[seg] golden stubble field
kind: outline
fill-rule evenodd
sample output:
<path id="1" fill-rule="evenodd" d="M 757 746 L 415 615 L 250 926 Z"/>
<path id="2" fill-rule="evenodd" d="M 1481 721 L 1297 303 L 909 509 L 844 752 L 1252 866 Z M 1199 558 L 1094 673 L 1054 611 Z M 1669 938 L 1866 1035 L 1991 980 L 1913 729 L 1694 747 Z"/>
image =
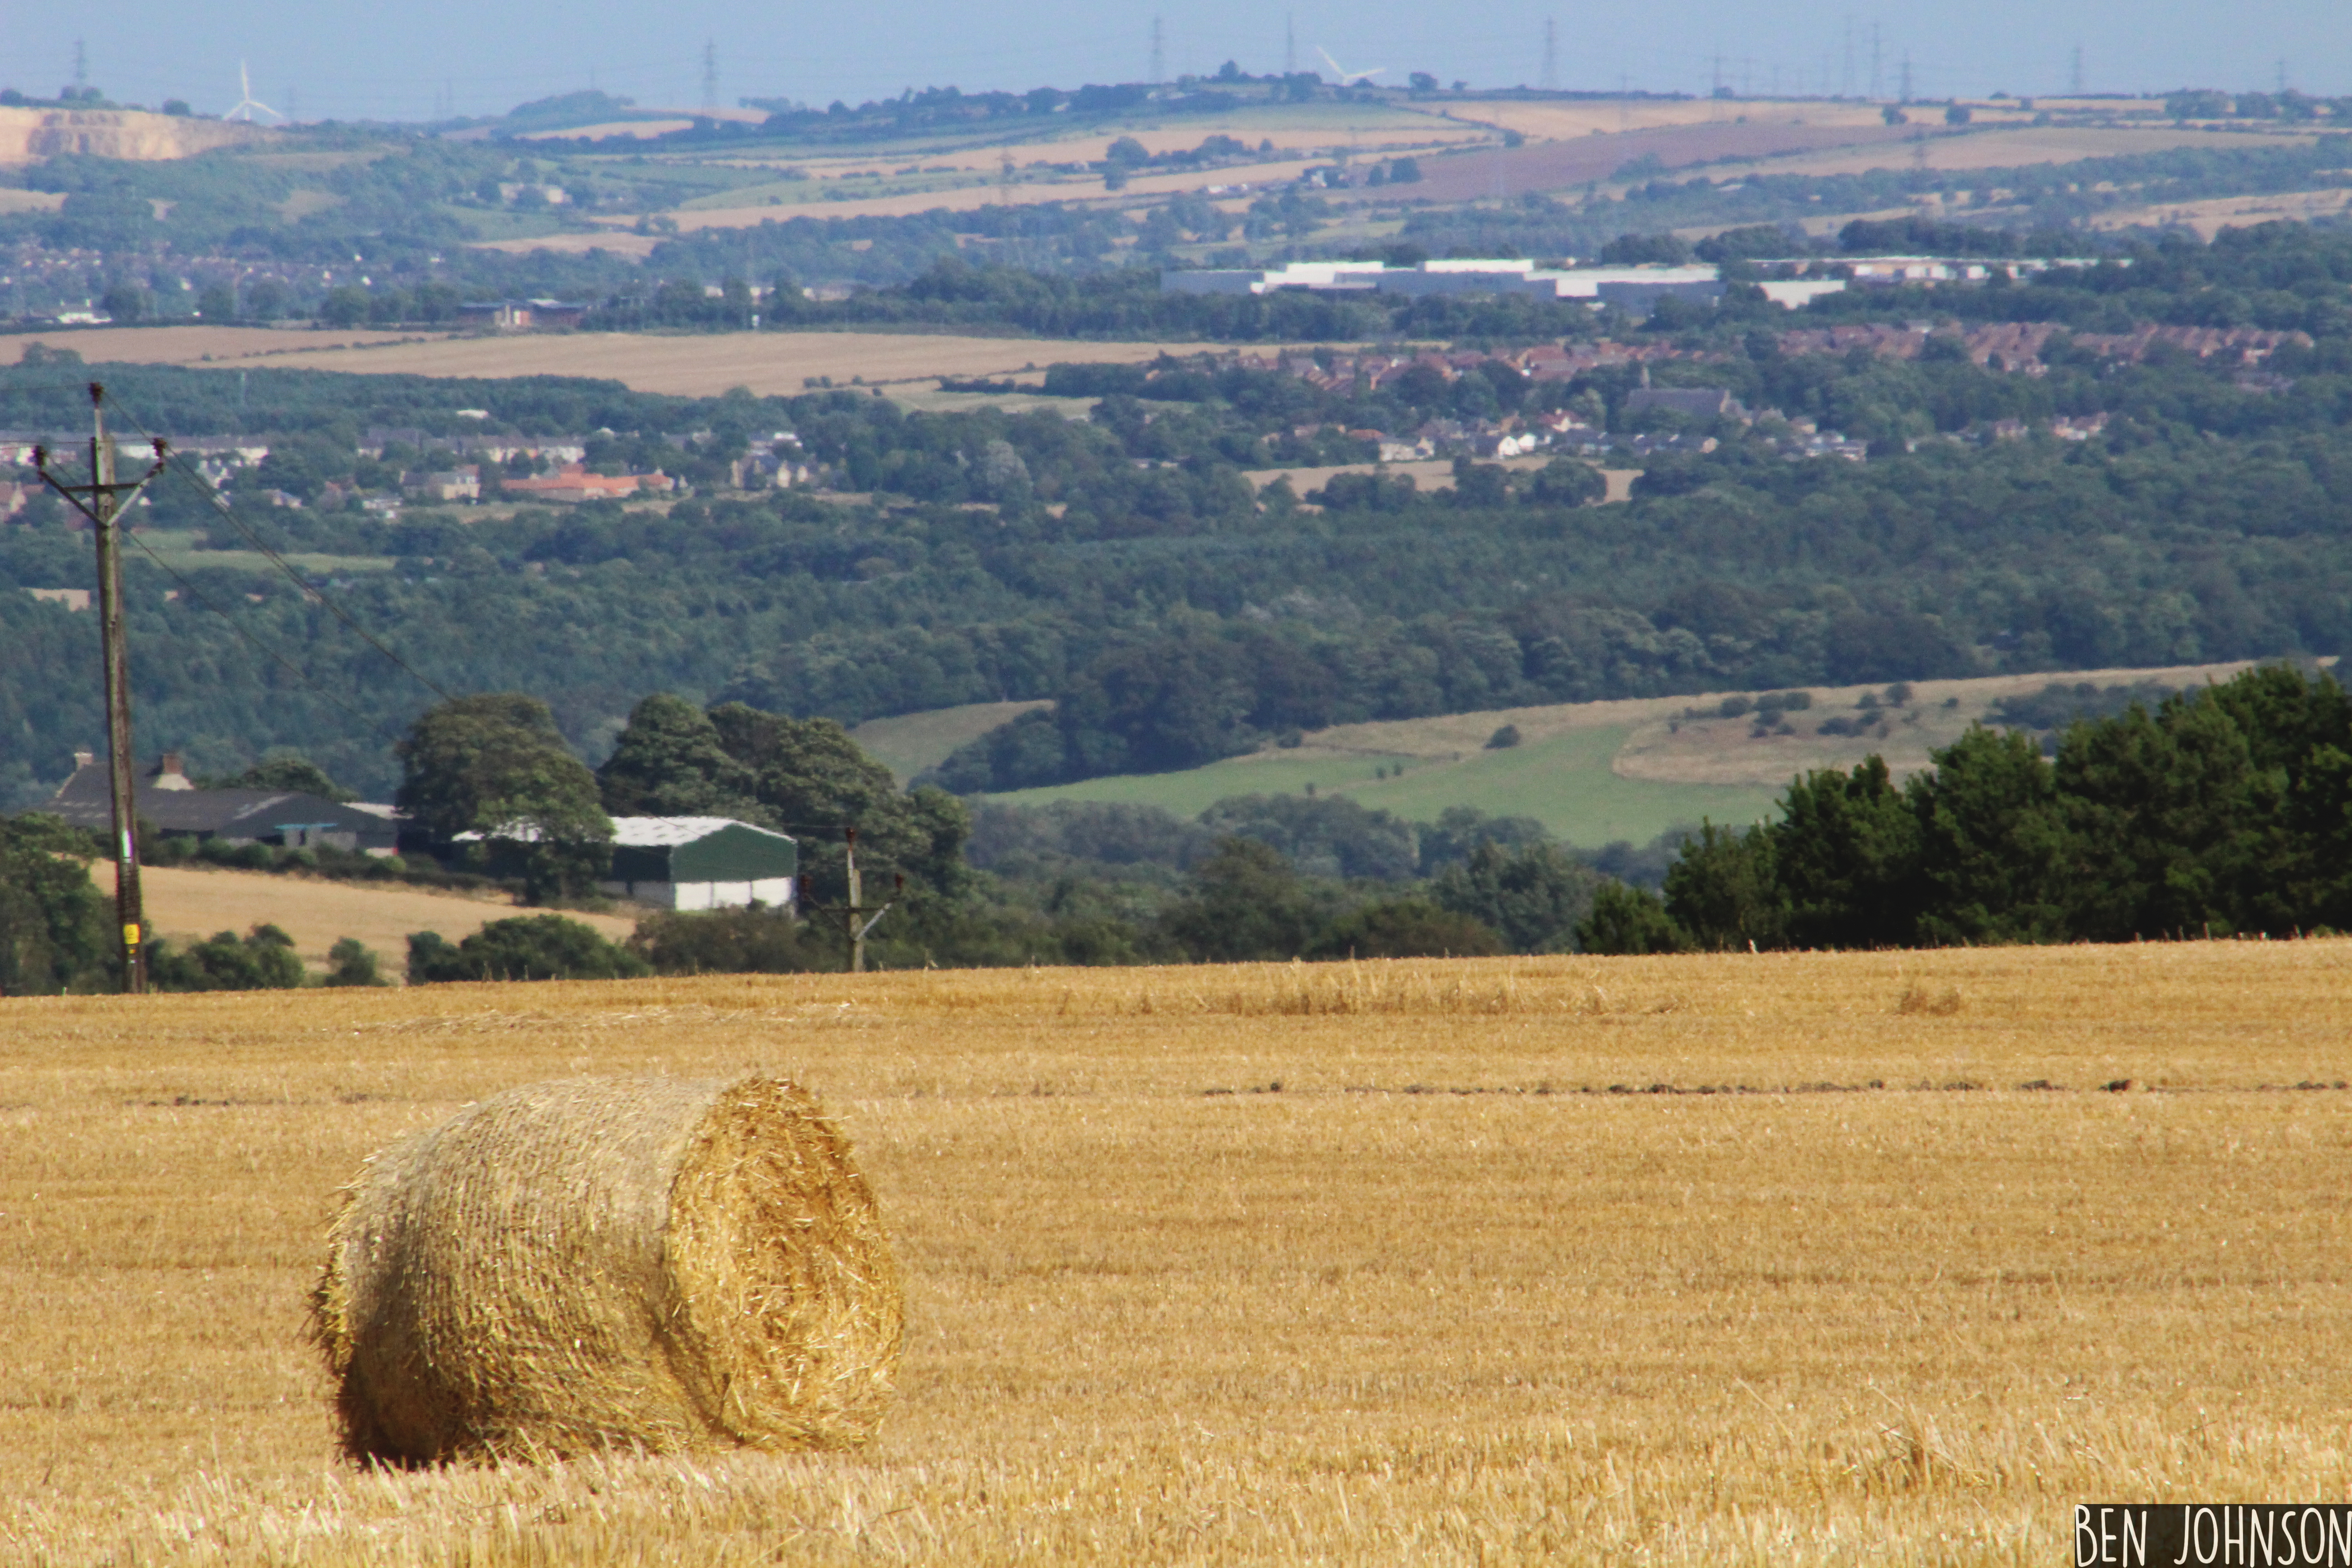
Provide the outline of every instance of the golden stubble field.
<path id="1" fill-rule="evenodd" d="M 194 327 L 58 333 L 48 346 L 75 348 L 90 363 L 254 365 L 331 372 L 494 379 L 540 374 L 611 378 L 645 393 L 714 397 L 739 384 L 759 395 L 801 395 L 809 377 L 828 376 L 835 382 L 898 383 L 937 377 L 1000 377 L 1060 362 L 1139 363 L 1169 352 L 1166 344 L 883 332 L 736 332 L 696 336 L 591 332 L 448 337 Z M 1222 344 L 1179 345 L 1183 353 L 1222 352 Z"/>
<path id="2" fill-rule="evenodd" d="M 0 1058 L 1 1560 L 42 1563 L 2052 1563 L 2078 1499 L 2331 1499 L 2352 1494 L 2347 1047 L 2352 942 L 1927 953 L 939 973 L 434 988 L 398 993 L 11 1002 Z M 582 1072 L 726 1073 L 759 1065 L 817 1088 L 856 1139 L 897 1234 L 911 1291 L 902 1400 L 874 1447 L 855 1457 L 614 1458 L 553 1468 L 373 1476 L 339 1468 L 301 1312 L 335 1188 L 372 1148 L 509 1084 Z"/>
<path id="3" fill-rule="evenodd" d="M 457 943 L 493 921 L 543 912 L 517 906 L 511 897 L 353 883 L 214 868 L 147 866 L 141 870 L 146 923 L 156 934 L 184 943 L 201 941 L 224 929 L 241 933 L 257 923 L 276 923 L 294 940 L 298 952 L 314 970 L 323 970 L 334 942 L 350 936 L 377 952 L 386 976 L 398 976 L 405 962 L 407 935 L 430 930 Z M 564 917 L 589 924 L 610 941 L 625 941 L 645 911 L 624 904 L 619 914 L 567 910 Z M 114 872 L 110 861 L 92 862 L 90 877 L 104 899 L 112 899 Z"/>

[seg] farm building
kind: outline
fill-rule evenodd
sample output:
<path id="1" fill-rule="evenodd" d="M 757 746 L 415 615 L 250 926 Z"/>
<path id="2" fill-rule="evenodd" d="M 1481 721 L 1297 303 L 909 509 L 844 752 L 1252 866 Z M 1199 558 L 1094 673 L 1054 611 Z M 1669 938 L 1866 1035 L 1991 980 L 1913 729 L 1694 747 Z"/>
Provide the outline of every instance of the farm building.
<path id="1" fill-rule="evenodd" d="M 605 894 L 676 910 L 697 910 L 759 904 L 789 909 L 796 894 L 797 844 L 790 836 L 728 818 L 699 816 L 663 817 L 614 817 L 615 835 L 611 870 L 600 888 Z"/>
<path id="2" fill-rule="evenodd" d="M 397 826 L 383 810 L 338 803 L 310 793 L 261 788 L 199 789 L 185 776 L 178 753 L 166 752 L 158 767 L 135 782 L 134 796 L 137 816 L 163 835 L 236 844 L 257 843 L 290 848 L 326 847 L 381 855 L 394 852 Z M 108 831 L 112 822 L 108 765 L 89 752 L 76 752 L 77 767 L 45 809 L 76 826 Z"/>

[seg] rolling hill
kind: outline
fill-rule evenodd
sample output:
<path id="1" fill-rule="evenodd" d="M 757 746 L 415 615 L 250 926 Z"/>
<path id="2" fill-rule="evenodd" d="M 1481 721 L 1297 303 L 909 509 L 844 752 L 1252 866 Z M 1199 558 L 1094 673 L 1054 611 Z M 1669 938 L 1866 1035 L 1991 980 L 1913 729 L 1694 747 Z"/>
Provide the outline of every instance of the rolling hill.
<path id="1" fill-rule="evenodd" d="M 1151 805 L 1190 817 L 1222 797 L 1247 794 L 1343 793 L 1367 805 L 1426 822 L 1453 805 L 1536 818 L 1567 843 L 1591 848 L 1619 840 L 1643 843 L 1667 829 L 1701 821 L 1746 822 L 1766 815 L 1791 777 L 1814 768 L 1850 767 L 1876 752 L 1899 777 L 1929 766 L 1929 753 L 1988 718 L 1997 700 L 2036 693 L 2052 683 L 2180 688 L 2226 678 L 2247 665 L 2239 662 L 1920 682 L 1901 707 L 1858 708 L 1865 695 L 1881 701 L 1879 687 L 1813 688 L 1811 708 L 1787 715 L 1790 732 L 1759 734 L 1753 714 L 1725 716 L 1717 710 L 1727 693 L 1526 708 L 1332 727 L 1309 733 L 1294 748 L 1272 748 L 1181 773 L 1117 776 L 991 795 L 992 800 L 1020 805 L 1065 799 Z M 1885 716 L 1863 735 L 1822 734 L 1824 722 Z M 1488 744 L 1507 725 L 1519 733 L 1516 745 Z"/>

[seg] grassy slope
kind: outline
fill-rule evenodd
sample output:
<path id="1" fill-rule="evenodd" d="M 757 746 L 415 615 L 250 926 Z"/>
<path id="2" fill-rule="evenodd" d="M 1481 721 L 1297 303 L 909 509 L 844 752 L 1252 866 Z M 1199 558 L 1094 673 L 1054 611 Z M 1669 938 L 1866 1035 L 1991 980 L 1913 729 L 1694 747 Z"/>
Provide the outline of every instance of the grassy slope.
<path id="1" fill-rule="evenodd" d="M 974 704 L 869 721 L 852 729 L 851 737 L 868 754 L 890 768 L 902 785 L 917 773 L 941 762 L 955 750 L 1026 711 L 1050 704 L 1034 700 Z"/>
<path id="2" fill-rule="evenodd" d="M 1888 733 L 1847 737 L 1820 735 L 1823 721 L 1860 714 L 1855 702 L 1876 687 L 1812 688 L 1815 707 L 1790 716 L 1795 734 L 1758 739 L 1748 718 L 1688 721 L 1686 709 L 1711 709 L 1725 693 L 1530 708 L 1342 726 L 1310 734 L 1297 751 L 1270 750 L 1175 773 L 1110 777 L 994 796 L 1015 805 L 1076 799 L 1151 804 L 1187 816 L 1230 795 L 1343 791 L 1365 804 L 1425 821 L 1454 805 L 1537 818 L 1570 844 L 1591 847 L 1624 838 L 1641 843 L 1673 826 L 1698 822 L 1745 823 L 1767 815 L 1790 780 L 1810 768 L 1851 767 L 1875 752 L 1900 776 L 1927 766 L 1929 751 L 1951 743 L 2000 697 L 2036 692 L 2052 682 L 2131 685 L 2148 679 L 2179 689 L 2230 678 L 2243 663 L 2042 674 L 1920 683 L 1907 710 L 1887 710 Z M 1523 744 L 1487 751 L 1486 739 L 1507 722 L 1521 730 Z"/>
<path id="3" fill-rule="evenodd" d="M 1227 795 L 1341 790 L 1369 806 L 1385 808 L 1408 818 L 1431 821 L 1450 805 L 1474 806 L 1492 814 L 1533 816 L 1567 842 L 1593 847 L 1620 838 L 1643 842 L 1672 826 L 1705 818 L 1742 823 L 1766 813 L 1777 792 L 1755 787 L 1648 783 L 1618 777 L 1610 763 L 1631 732 L 1623 726 L 1572 731 L 1505 750 L 1476 750 L 1455 760 L 1407 761 L 1399 775 L 1375 780 L 1375 768 L 1389 765 L 1368 755 L 1350 756 L 1327 751 L 1306 754 L 1277 751 L 1237 758 L 1184 773 L 1107 778 L 993 797 L 1017 805 L 1061 798 L 1155 804 L 1187 817 Z"/>

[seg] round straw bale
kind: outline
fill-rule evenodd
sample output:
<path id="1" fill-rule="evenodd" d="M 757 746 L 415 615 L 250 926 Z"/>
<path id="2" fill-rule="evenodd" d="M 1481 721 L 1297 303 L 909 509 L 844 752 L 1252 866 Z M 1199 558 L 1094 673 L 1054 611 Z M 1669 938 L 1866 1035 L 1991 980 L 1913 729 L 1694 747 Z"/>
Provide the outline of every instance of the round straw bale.
<path id="1" fill-rule="evenodd" d="M 373 1156 L 345 1194 L 313 1300 L 313 1327 L 335 1377 L 344 1449 L 354 1458 L 399 1464 L 556 1455 L 604 1448 L 843 1448 L 870 1438 L 891 1393 L 903 1331 L 901 1282 L 874 1200 L 843 1135 L 803 1089 L 757 1075 L 732 1082 L 608 1079 L 544 1082 L 497 1096 Z"/>

